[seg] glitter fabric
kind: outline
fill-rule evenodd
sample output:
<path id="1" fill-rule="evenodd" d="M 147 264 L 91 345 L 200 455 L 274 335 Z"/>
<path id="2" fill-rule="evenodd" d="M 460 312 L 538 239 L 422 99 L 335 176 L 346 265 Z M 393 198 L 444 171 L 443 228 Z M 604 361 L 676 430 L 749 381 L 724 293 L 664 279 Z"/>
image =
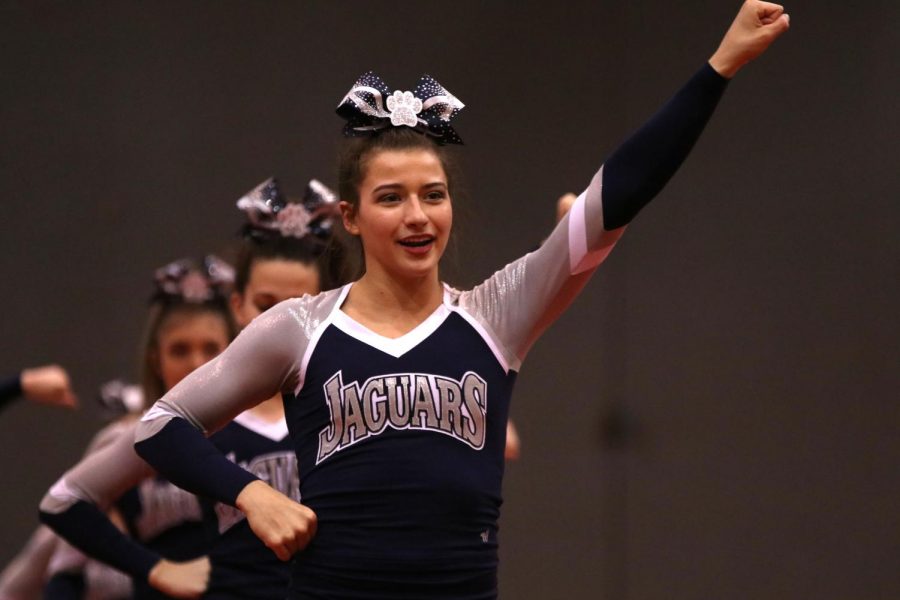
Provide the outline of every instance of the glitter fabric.
<path id="1" fill-rule="evenodd" d="M 361 76 L 339 104 L 336 112 L 347 121 L 343 132 L 348 136 L 364 135 L 391 126 L 408 126 L 434 138 L 439 144 L 462 144 L 461 140 L 449 123 L 465 106 L 460 100 L 451 94 L 428 74 L 421 78 L 413 91 L 392 91 L 375 73 L 368 72 Z"/>

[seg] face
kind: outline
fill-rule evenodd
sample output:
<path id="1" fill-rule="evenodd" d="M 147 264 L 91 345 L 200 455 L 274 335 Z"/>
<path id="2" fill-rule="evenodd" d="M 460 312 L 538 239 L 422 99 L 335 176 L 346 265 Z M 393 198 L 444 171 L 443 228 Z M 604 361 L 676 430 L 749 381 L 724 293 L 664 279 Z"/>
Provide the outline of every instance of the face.
<path id="1" fill-rule="evenodd" d="M 157 351 L 159 375 L 166 390 L 170 389 L 190 373 L 222 352 L 229 343 L 228 329 L 222 316 L 213 312 L 199 312 L 201 313 L 181 314 L 175 313 L 169 316 L 160 328 L 157 338 Z"/>
<path id="2" fill-rule="evenodd" d="M 350 234 L 361 236 L 367 273 L 382 273 L 397 279 L 419 278 L 437 275 L 438 263 L 446 247 L 452 224 L 452 209 L 445 172 L 438 157 L 432 151 L 417 149 L 400 151 L 382 150 L 369 159 L 364 177 L 359 187 L 359 203 L 355 209 L 347 202 L 340 203 L 344 224 Z"/>
<path id="3" fill-rule="evenodd" d="M 235 292 L 231 298 L 232 313 L 239 327 L 244 328 L 257 316 L 281 301 L 302 296 L 306 294 L 317 294 L 320 290 L 319 272 L 316 266 L 291 260 L 279 259 L 254 260 L 251 268 L 247 284 L 242 294 Z"/>

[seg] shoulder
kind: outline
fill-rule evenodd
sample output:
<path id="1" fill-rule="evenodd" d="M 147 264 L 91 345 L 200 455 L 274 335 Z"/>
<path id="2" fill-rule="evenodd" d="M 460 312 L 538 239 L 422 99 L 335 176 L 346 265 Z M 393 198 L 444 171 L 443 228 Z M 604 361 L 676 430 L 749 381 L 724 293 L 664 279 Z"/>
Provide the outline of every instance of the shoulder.
<path id="1" fill-rule="evenodd" d="M 109 445 L 123 435 L 133 434 L 137 426 L 138 419 L 134 416 L 129 415 L 121 418 L 107 425 L 94 435 L 84 455 L 88 455 Z"/>
<path id="2" fill-rule="evenodd" d="M 307 295 L 283 301 L 257 317 L 244 329 L 229 347 L 223 355 L 225 362 L 235 360 L 242 363 L 249 362 L 258 365 L 290 365 L 299 366 L 311 342 L 330 321 L 331 315 L 340 300 L 342 289 L 326 291 L 314 296 Z"/>
<path id="3" fill-rule="evenodd" d="M 308 295 L 283 301 L 261 315 L 257 320 L 262 319 L 264 323 L 271 324 L 282 322 L 286 324 L 289 322 L 300 329 L 308 337 L 312 337 L 314 332 L 329 316 L 336 306 L 342 294 L 343 288 L 338 288 L 315 295 Z"/>

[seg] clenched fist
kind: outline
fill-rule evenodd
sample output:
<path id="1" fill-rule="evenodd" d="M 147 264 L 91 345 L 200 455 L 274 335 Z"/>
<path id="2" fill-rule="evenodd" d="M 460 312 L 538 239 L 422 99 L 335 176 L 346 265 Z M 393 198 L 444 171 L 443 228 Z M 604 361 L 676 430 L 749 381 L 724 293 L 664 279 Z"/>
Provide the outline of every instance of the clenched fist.
<path id="1" fill-rule="evenodd" d="M 287 561 L 298 551 L 306 547 L 315 534 L 317 523 L 316 515 L 311 509 L 290 499 L 261 481 L 254 481 L 246 486 L 237 497 L 236 506 L 245 513 L 249 525 L 256 536 L 283 561 Z"/>
<path id="2" fill-rule="evenodd" d="M 728 78 L 733 77 L 741 67 L 758 57 L 782 34 L 789 28 L 790 18 L 781 5 L 757 0 L 746 0 L 731 26 L 726 33 L 719 47 L 709 61 L 710 65 L 721 75 Z"/>

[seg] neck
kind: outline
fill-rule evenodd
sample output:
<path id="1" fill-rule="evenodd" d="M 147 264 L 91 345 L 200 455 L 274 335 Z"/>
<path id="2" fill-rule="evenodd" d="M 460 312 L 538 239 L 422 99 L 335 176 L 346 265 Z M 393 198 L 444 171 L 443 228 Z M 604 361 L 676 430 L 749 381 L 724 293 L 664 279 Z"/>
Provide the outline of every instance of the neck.
<path id="1" fill-rule="evenodd" d="M 440 283 L 437 269 L 420 278 L 398 279 L 377 270 L 368 270 L 351 288 L 354 303 L 358 302 L 364 305 L 375 305 L 380 311 L 411 313 L 422 311 L 432 312 L 443 300 L 443 289 Z"/>
<path id="2" fill-rule="evenodd" d="M 423 279 L 404 280 L 388 277 L 380 277 L 377 272 L 369 271 L 353 285 L 341 309 L 352 318 L 379 335 L 396 339 L 412 330 L 437 309 L 443 300 L 443 290 L 436 271 Z"/>
<path id="3" fill-rule="evenodd" d="M 251 414 L 269 422 L 274 422 L 284 418 L 284 410 L 282 398 L 280 394 L 276 395 L 250 409 Z"/>

